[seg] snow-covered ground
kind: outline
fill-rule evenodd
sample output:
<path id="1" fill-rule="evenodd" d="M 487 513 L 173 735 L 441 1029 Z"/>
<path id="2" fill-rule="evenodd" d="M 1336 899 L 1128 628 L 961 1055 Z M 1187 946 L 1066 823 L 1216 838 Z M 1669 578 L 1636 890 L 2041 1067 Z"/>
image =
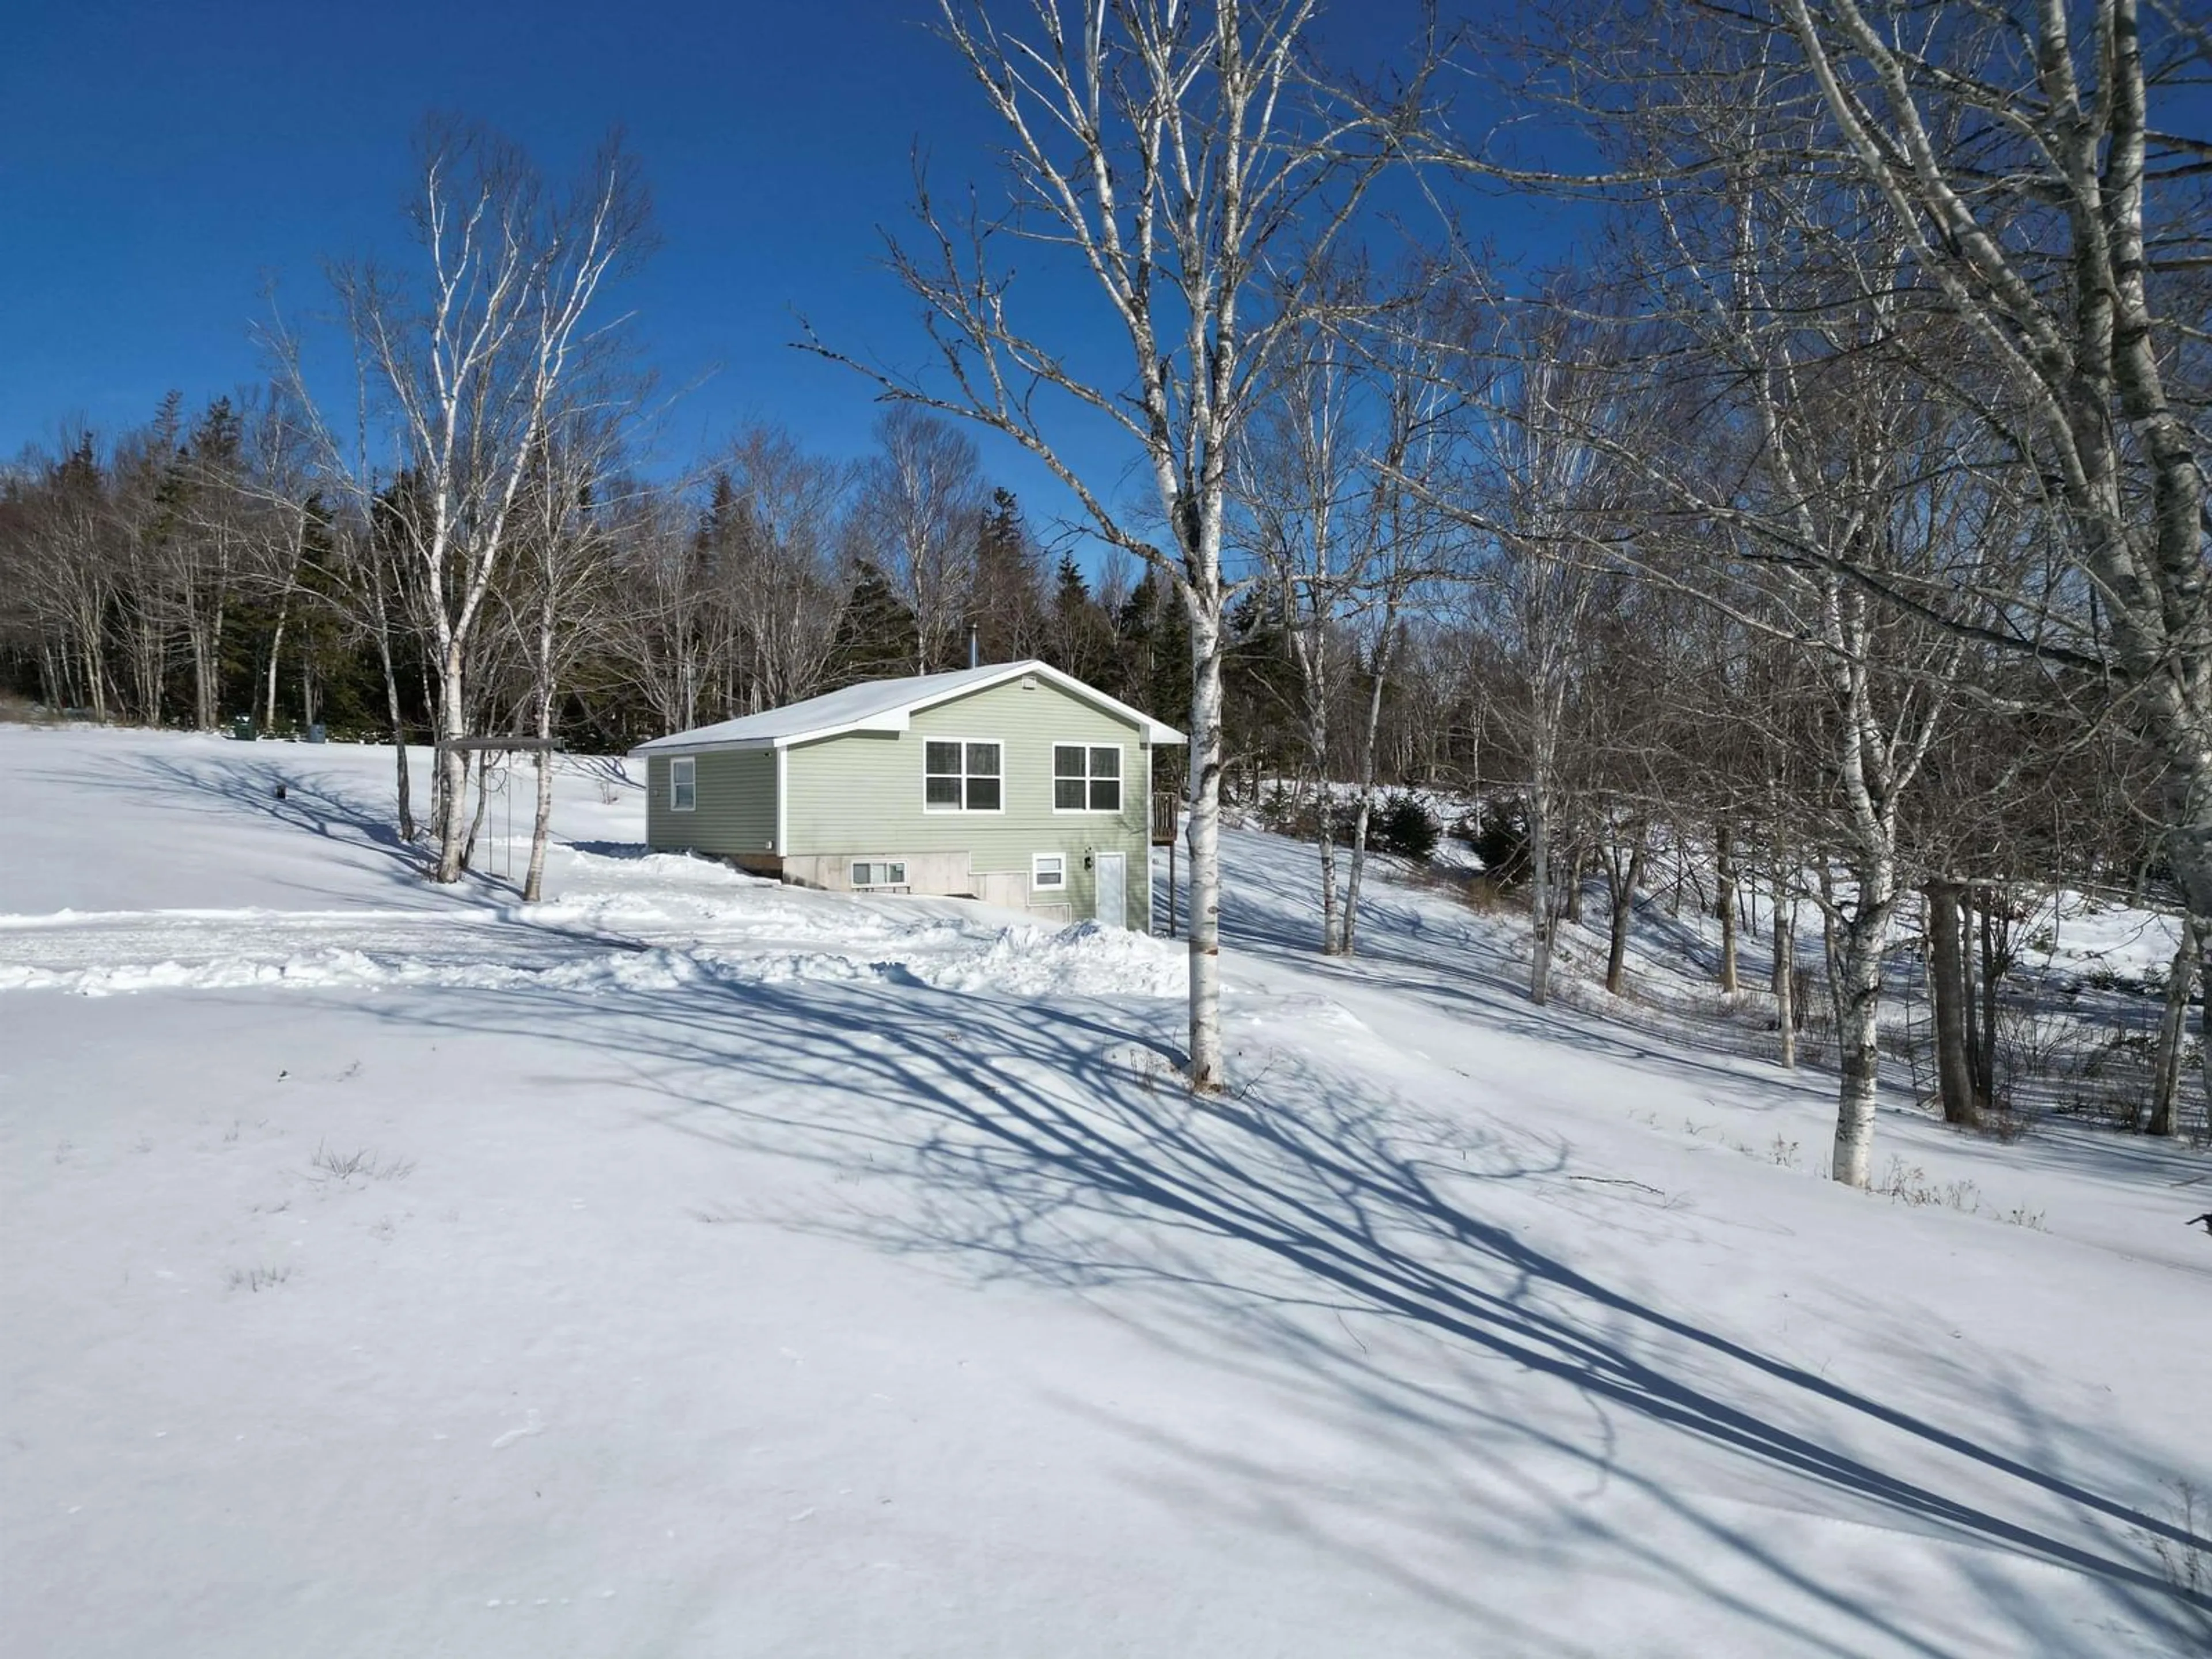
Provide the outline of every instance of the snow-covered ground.
<path id="1" fill-rule="evenodd" d="M 969 903 L 805 894 L 641 850 L 636 792 L 585 768 L 562 773 L 549 903 L 526 912 L 495 883 L 428 889 L 388 834 L 388 752 L 0 726 L 1 1454 L 0 1650 L 28 1655 L 2114 1655 L 2206 1651 L 2212 1604 L 2173 1588 L 2212 1548 L 2202 1400 L 2212 1364 L 2212 1240 L 2180 1224 L 2212 1204 L 2212 1163 L 2185 1150 L 2050 1129 L 2012 1146 L 1960 1139 L 1904 1112 L 1881 1124 L 1894 1199 L 1821 1181 L 1832 1084 L 1518 997 L 1512 928 L 1417 884 L 1378 884 L 1358 964 L 1311 958 L 1309 852 L 1264 835 L 1229 837 L 1231 1098 L 1196 1104 L 1174 1086 L 1184 981 L 1175 945 L 1085 928 L 1054 933 Z"/>

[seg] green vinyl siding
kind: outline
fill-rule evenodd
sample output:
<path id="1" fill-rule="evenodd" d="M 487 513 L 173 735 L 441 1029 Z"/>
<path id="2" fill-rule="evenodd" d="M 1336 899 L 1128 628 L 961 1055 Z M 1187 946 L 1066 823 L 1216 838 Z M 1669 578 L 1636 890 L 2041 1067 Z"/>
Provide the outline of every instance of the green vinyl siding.
<path id="1" fill-rule="evenodd" d="M 648 844 L 656 850 L 692 850 L 724 856 L 782 852 L 773 846 L 776 830 L 776 757 L 774 750 L 760 749 L 702 752 L 691 757 L 696 763 L 696 808 L 686 812 L 673 810 L 670 803 L 672 757 L 656 754 L 648 757 Z"/>
<path id="2" fill-rule="evenodd" d="M 1134 726 L 1041 679 L 1031 689 L 1011 681 L 915 713 L 905 734 L 854 733 L 793 747 L 787 752 L 790 855 L 832 854 L 888 857 L 933 852 L 967 852 L 975 872 L 1029 872 L 1033 854 L 1061 851 L 1068 855 L 1068 889 L 1037 896 L 1045 902 L 1066 902 L 1078 920 L 1094 911 L 1093 872 L 1084 867 L 1084 853 L 1119 850 L 1126 854 L 1127 925 L 1141 931 L 1150 927 L 1147 887 L 1150 755 Z M 1002 745 L 1003 809 L 997 812 L 924 811 L 926 744 L 931 740 L 995 741 Z M 1052 749 L 1054 744 L 1119 744 L 1123 785 L 1118 812 L 1054 812 Z"/>

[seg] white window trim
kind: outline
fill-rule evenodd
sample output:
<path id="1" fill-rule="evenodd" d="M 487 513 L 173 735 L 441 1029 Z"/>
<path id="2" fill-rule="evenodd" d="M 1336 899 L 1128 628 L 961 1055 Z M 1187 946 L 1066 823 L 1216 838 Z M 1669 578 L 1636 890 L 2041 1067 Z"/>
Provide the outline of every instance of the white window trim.
<path id="1" fill-rule="evenodd" d="M 948 732 L 925 736 L 922 740 L 923 780 L 922 809 L 926 814 L 950 816 L 1004 816 L 1010 787 L 1009 744 L 999 738 L 981 734 L 955 736 Z M 1000 750 L 1000 806 L 994 809 L 975 809 L 964 805 L 966 795 L 965 781 L 973 775 L 965 772 L 965 745 L 972 744 L 994 744 Z M 932 775 L 952 775 L 931 774 L 928 769 L 927 745 L 930 742 L 962 744 L 963 747 L 963 805 L 958 806 L 935 805 L 928 801 L 928 782 Z"/>
<path id="2" fill-rule="evenodd" d="M 902 872 L 909 860 L 902 857 L 870 855 L 864 857 L 849 857 L 846 859 L 848 884 L 854 891 L 888 891 L 908 890 L 912 883 L 902 876 L 900 880 L 880 883 L 855 883 L 851 880 L 852 869 L 854 865 L 871 865 L 897 866 Z"/>
<path id="3" fill-rule="evenodd" d="M 1048 756 L 1054 815 L 1064 817 L 1086 817 L 1097 818 L 1119 818 L 1125 813 L 1129 799 L 1129 782 L 1126 745 L 1119 743 L 1104 743 L 1072 738 L 1054 738 L 1048 748 L 1080 746 L 1085 750 L 1085 800 L 1089 799 L 1088 750 L 1110 748 L 1117 752 L 1122 806 L 1112 809 L 1097 809 L 1087 805 L 1079 808 L 1061 808 L 1057 805 L 1057 783 L 1061 781 L 1057 772 L 1055 754 Z"/>
<path id="4" fill-rule="evenodd" d="M 696 811 L 697 790 L 696 757 L 672 757 L 669 776 L 669 808 L 671 811 L 691 812 Z M 691 803 L 686 805 L 680 803 L 678 792 L 678 772 L 688 772 L 690 784 Z"/>
<path id="5" fill-rule="evenodd" d="M 1032 895 L 1045 893 L 1065 896 L 1072 890 L 1071 871 L 1072 856 L 1066 852 L 1034 853 L 1031 860 L 1030 886 Z M 1039 880 L 1039 866 L 1048 859 L 1056 860 L 1060 863 L 1059 881 L 1055 884 L 1041 884 Z"/>

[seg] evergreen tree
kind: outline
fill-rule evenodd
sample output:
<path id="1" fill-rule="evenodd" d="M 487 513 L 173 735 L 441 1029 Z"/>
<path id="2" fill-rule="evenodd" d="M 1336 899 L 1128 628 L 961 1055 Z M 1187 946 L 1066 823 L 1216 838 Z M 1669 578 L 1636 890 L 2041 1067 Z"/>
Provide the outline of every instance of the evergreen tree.
<path id="1" fill-rule="evenodd" d="M 695 575 L 710 583 L 720 573 L 740 530 L 742 506 L 727 468 L 716 470 L 711 485 L 709 503 L 701 514 L 698 528 L 692 540 Z"/>
<path id="2" fill-rule="evenodd" d="M 1278 593 L 1257 588 L 1238 601 L 1230 616 L 1231 644 L 1224 661 L 1224 727 L 1231 753 L 1279 773 L 1298 766 L 1306 747 L 1301 710 L 1303 685 Z"/>
<path id="3" fill-rule="evenodd" d="M 1115 620 L 1116 647 L 1113 684 L 1103 688 L 1143 711 L 1172 724 L 1187 717 L 1193 688 L 1189 622 L 1181 605 L 1149 568 L 1124 603 Z"/>
<path id="4" fill-rule="evenodd" d="M 1056 570 L 1046 659 L 1066 672 L 1110 691 L 1116 645 L 1112 623 L 1092 595 L 1073 556 L 1063 554 Z"/>
<path id="5" fill-rule="evenodd" d="M 860 560 L 838 620 L 830 678 L 832 689 L 864 681 L 905 675 L 913 672 L 914 616 L 879 567 L 871 561 Z"/>
<path id="6" fill-rule="evenodd" d="M 981 519 L 968 607 L 968 617 L 981 663 L 1013 661 L 1044 654 L 1048 629 L 1038 562 L 1014 495 L 1000 487 Z"/>

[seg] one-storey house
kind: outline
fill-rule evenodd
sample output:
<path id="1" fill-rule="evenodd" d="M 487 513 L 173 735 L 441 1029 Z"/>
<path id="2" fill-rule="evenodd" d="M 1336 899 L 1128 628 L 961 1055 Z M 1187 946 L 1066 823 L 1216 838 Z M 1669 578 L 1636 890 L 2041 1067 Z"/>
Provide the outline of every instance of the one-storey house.
<path id="1" fill-rule="evenodd" d="M 663 737 L 639 746 L 648 772 L 648 842 L 654 850 L 690 850 L 795 884 L 824 889 L 970 896 L 1060 922 L 1094 918 L 1114 926 L 1149 931 L 1152 752 L 1186 742 L 1182 733 L 1038 660 L 865 683 L 750 716 Z"/>

